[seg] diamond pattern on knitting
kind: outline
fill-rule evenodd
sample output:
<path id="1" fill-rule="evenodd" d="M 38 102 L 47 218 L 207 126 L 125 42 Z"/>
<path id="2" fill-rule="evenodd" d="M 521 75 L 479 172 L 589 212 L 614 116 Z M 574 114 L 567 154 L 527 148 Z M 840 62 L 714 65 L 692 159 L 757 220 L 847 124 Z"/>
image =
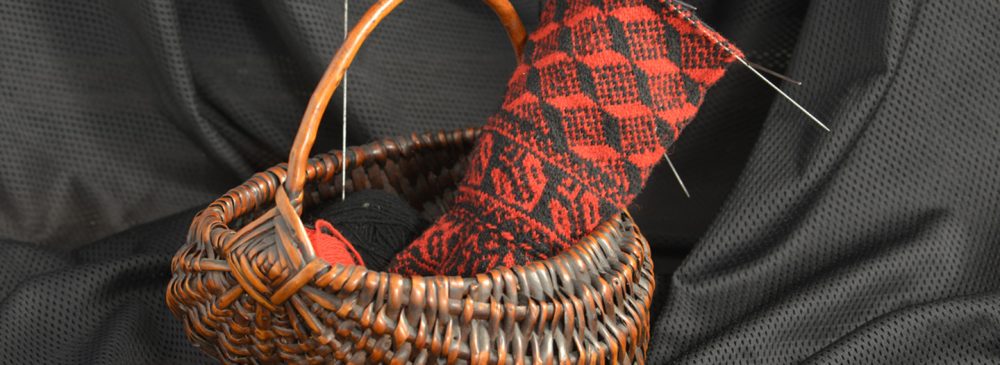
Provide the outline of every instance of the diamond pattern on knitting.
<path id="1" fill-rule="evenodd" d="M 535 67 L 537 69 L 540 80 L 541 92 L 540 97 L 545 98 L 554 98 L 570 96 L 582 93 L 579 82 L 575 61 L 563 52 L 553 52 L 541 59 Z"/>
<path id="2" fill-rule="evenodd" d="M 450 210 L 418 240 L 397 256 L 392 271 L 409 274 L 474 274 L 500 265 L 511 266 L 548 258 L 592 230 L 597 224 L 624 208 L 639 193 L 651 171 L 682 128 L 694 117 L 706 91 L 723 73 L 739 51 L 727 46 L 722 37 L 692 19 L 691 15 L 677 6 L 650 0 L 545 0 L 537 29 L 528 36 L 524 58 L 512 75 L 500 111 L 487 122 Z"/>

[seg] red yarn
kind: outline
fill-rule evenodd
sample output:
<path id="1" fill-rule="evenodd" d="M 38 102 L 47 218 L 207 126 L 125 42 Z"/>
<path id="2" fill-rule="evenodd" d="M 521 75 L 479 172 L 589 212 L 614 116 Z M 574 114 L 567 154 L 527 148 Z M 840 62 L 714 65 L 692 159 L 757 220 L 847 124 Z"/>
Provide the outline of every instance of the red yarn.
<path id="1" fill-rule="evenodd" d="M 340 263 L 346 265 L 353 265 L 364 266 L 364 262 L 352 244 L 337 230 L 327 221 L 320 219 L 314 223 L 315 229 L 306 228 L 307 233 L 317 256 L 332 264 Z"/>
<path id="2" fill-rule="evenodd" d="M 674 2 L 661 3 L 651 0 L 548 0 L 543 7 L 538 27 L 527 39 L 523 58 L 511 77 L 500 111 L 489 119 L 470 157 L 469 166 L 448 212 L 410 246 L 396 256 L 390 271 L 406 274 L 476 274 L 498 266 L 520 265 L 554 256 L 629 204 L 641 190 L 654 166 L 661 161 L 665 151 L 696 113 L 707 89 L 715 83 L 740 51 L 728 46 L 722 37 L 696 20 L 692 14 Z"/>

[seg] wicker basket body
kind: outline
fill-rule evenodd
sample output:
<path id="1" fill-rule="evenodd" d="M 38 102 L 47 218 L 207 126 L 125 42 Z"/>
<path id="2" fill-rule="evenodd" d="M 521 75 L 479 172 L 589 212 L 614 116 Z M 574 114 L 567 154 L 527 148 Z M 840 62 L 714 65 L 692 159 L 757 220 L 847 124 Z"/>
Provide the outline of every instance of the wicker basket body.
<path id="1" fill-rule="evenodd" d="M 361 18 L 338 51 L 309 102 L 287 163 L 257 174 L 216 201 L 195 217 L 186 242 L 172 261 L 173 276 L 167 288 L 167 305 L 184 322 L 187 335 L 197 346 L 228 364 L 412 363 L 417 364 L 643 364 L 649 336 L 649 310 L 654 284 L 648 245 L 625 212 L 603 223 L 586 237 L 555 257 L 521 267 L 498 269 L 471 277 L 408 277 L 326 262 L 317 258 L 300 217 L 305 206 L 336 196 L 343 190 L 381 189 L 398 194 L 431 220 L 444 212 L 478 134 L 476 130 L 434 133 L 385 140 L 339 152 L 308 157 L 326 105 L 363 42 L 379 22 L 403 0 L 379 0 Z M 518 55 L 525 41 L 524 28 L 508 0 L 483 0 L 499 14 Z"/>
<path id="2" fill-rule="evenodd" d="M 306 262 L 298 249 L 287 247 L 281 237 L 289 232 L 271 207 L 286 172 L 282 165 L 258 174 L 210 205 L 195 218 L 188 241 L 172 262 L 173 277 L 168 288 L 168 306 L 184 323 L 189 338 L 201 348 L 226 363 L 458 363 L 481 364 L 556 363 L 562 364 L 643 363 L 649 334 L 649 308 L 654 284 L 648 244 L 626 214 L 600 225 L 593 233 L 556 257 L 522 267 L 498 269 L 473 277 L 405 277 L 353 266 L 331 265 L 318 258 Z M 464 166 L 464 160 L 477 132 L 466 130 L 382 141 L 353 149 L 346 159 L 350 171 L 347 190 L 381 189 L 398 193 L 430 218 L 440 213 Z M 317 155 L 308 165 L 306 204 L 339 195 L 339 153 Z"/>

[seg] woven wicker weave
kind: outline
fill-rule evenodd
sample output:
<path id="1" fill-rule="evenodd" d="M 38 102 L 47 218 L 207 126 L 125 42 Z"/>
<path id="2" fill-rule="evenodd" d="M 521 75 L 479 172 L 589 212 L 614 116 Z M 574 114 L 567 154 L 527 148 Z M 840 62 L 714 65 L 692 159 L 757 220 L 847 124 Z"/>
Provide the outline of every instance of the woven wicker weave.
<path id="1" fill-rule="evenodd" d="M 380 189 L 397 193 L 431 219 L 442 213 L 462 172 L 478 131 L 473 129 L 389 139 L 350 149 L 344 156 L 338 151 L 305 159 L 329 97 L 357 49 L 375 24 L 402 0 L 381 0 L 367 13 L 338 54 L 313 97 L 288 163 L 259 173 L 208 206 L 194 218 L 187 241 L 173 260 L 166 302 L 174 314 L 184 322 L 188 337 L 198 346 L 225 363 L 244 364 L 270 363 L 509 364 L 621 364 L 644 363 L 649 334 L 649 310 L 654 284 L 648 245 L 626 212 L 602 224 L 581 241 L 553 258 L 521 267 L 496 269 L 473 277 L 409 277 L 330 263 L 316 257 L 299 216 L 304 206 L 339 195 L 341 187 L 350 192 L 365 189 Z M 523 27 L 504 19 L 516 48 L 523 37 Z M 340 186 L 340 163 L 347 162 L 348 185 Z"/>

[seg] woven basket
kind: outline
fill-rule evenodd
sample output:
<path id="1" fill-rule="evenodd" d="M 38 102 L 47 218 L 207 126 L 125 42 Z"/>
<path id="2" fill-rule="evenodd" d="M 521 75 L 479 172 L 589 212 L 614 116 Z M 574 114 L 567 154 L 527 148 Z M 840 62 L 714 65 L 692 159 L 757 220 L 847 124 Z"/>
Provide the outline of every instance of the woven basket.
<path id="1" fill-rule="evenodd" d="M 194 218 L 187 241 L 172 260 L 173 275 L 167 290 L 167 305 L 184 322 L 187 335 L 197 346 L 225 363 L 240 364 L 302 363 L 475 364 L 643 364 L 649 336 L 649 310 L 654 284 L 648 244 L 625 212 L 602 224 L 581 241 L 548 260 L 519 267 L 497 269 L 471 277 L 410 277 L 330 263 L 316 257 L 300 217 L 303 207 L 338 196 L 341 190 L 381 189 L 398 194 L 431 220 L 443 213 L 460 177 L 479 131 L 472 129 L 388 139 L 349 149 L 345 154 L 336 151 L 306 159 L 325 105 L 361 43 L 379 21 L 402 0 L 381 0 L 364 16 L 333 61 L 311 101 L 288 163 L 260 172 L 207 207 Z M 519 20 L 511 21 L 507 0 L 489 0 L 501 16 L 517 49 L 525 34 Z M 347 185 L 340 186 L 341 164 L 347 165 Z"/>

